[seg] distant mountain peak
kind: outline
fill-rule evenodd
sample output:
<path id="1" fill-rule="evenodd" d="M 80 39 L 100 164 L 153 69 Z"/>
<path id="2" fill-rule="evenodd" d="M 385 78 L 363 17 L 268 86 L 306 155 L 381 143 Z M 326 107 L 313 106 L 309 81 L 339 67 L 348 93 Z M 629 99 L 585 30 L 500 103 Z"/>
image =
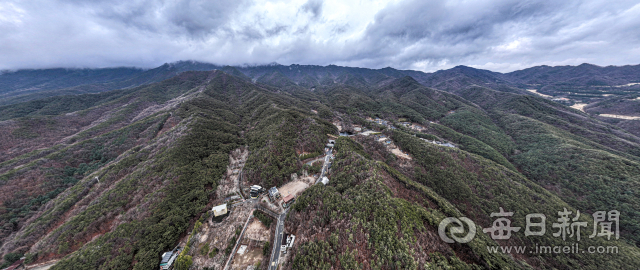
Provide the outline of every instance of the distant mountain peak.
<path id="1" fill-rule="evenodd" d="M 414 77 L 409 76 L 405 76 L 396 80 L 399 81 L 414 83 L 418 84 L 420 83 L 413 78 Z"/>
<path id="2" fill-rule="evenodd" d="M 597 67 L 599 68 L 600 66 L 588 63 L 583 63 L 577 66 L 580 67 Z"/>
<path id="3" fill-rule="evenodd" d="M 405 76 L 391 81 L 385 85 L 380 88 L 380 90 L 385 91 L 390 90 L 395 93 L 398 94 L 403 94 L 409 91 L 419 87 L 425 87 L 413 78 L 414 77 L 409 76 Z"/>

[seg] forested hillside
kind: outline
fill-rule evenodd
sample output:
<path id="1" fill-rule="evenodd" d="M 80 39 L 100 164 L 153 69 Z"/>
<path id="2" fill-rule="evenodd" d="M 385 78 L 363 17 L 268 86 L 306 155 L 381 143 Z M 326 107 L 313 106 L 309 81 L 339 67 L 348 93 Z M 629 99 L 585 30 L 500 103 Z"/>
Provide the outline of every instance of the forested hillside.
<path id="1" fill-rule="evenodd" d="M 5 266 L 24 255 L 28 264 L 55 261 L 54 269 L 157 269 L 162 253 L 190 240 L 206 220 L 210 206 L 238 193 L 220 195 L 217 189 L 237 167 L 230 168 L 230 154 L 237 149 L 247 149 L 248 156 L 242 168 L 240 184 L 283 187 L 301 176 L 320 174 L 328 140 L 337 137 L 327 185 L 310 183 L 291 205 L 284 221 L 284 231 L 298 237 L 281 262 L 281 269 L 598 269 L 607 268 L 632 269 L 640 264 L 640 138 L 614 122 L 587 114 L 632 113 L 635 96 L 607 99 L 586 108 L 586 113 L 531 93 L 523 85 L 542 82 L 543 77 L 517 73 L 503 74 L 461 67 L 432 74 L 411 71 L 290 65 L 223 67 L 193 62 L 180 62 L 147 71 L 122 69 L 120 76 L 101 75 L 105 70 L 78 75 L 80 71 L 68 71 L 57 81 L 47 77 L 32 85 L 22 82 L 28 72 L 12 74 L 21 84 L 0 77 L 12 89 L 36 86 L 62 92 L 0 107 L 0 198 L 0 250 Z M 616 246 L 617 254 L 552 254 L 491 252 L 490 247 L 571 245 L 577 241 L 553 236 L 560 210 L 583 214 L 571 221 L 590 224 L 582 230 L 581 246 Z M 467 243 L 445 243 L 437 230 L 444 217 L 468 217 L 479 227 L 475 239 Z M 620 211 L 619 239 L 590 238 L 596 211 Z M 511 225 L 523 228 L 508 240 L 495 240 L 481 230 L 491 227 L 500 208 L 513 213 Z M 526 214 L 546 214 L 547 233 L 542 236 L 524 236 Z M 99 87 L 99 93 L 69 94 L 67 87 Z M 615 84 L 634 80 L 626 72 Z M 186 250 L 180 259 L 200 250 Z M 565 76 L 578 76 L 578 69 Z M 617 112 L 610 107 L 623 104 Z M 343 131 L 355 136 L 338 136 Z"/>

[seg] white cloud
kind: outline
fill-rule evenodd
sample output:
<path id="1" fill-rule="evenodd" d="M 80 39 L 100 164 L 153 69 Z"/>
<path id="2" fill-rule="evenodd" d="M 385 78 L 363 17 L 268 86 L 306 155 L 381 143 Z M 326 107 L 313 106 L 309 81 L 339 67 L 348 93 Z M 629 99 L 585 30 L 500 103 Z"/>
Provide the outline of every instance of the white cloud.
<path id="1" fill-rule="evenodd" d="M 579 64 L 583 61 L 601 65 L 638 64 L 640 60 L 637 30 L 640 26 L 640 5 L 631 1 L 592 1 L 492 0 L 467 1 L 405 0 L 352 1 L 321 0 L 223 0 L 219 1 L 195 0 L 160 1 L 144 0 L 51 0 L 17 1 L 5 0 L 0 5 L 0 68 L 78 67 L 133 66 L 152 67 L 167 62 L 189 59 L 224 64 L 265 63 L 334 64 L 378 68 L 387 66 L 428 71 L 460 65 L 467 65 L 501 71 L 509 71 L 534 65 L 554 63 Z"/>

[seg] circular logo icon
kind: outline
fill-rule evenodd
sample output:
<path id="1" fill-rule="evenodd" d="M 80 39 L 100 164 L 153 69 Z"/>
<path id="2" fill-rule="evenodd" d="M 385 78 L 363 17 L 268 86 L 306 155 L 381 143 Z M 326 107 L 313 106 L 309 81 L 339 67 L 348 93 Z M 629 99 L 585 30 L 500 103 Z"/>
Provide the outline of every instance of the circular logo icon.
<path id="1" fill-rule="evenodd" d="M 457 218 L 449 217 L 442 220 L 439 225 L 438 232 L 442 240 L 448 243 L 452 243 L 456 242 L 461 243 L 467 243 L 471 241 L 475 237 L 476 231 L 476 227 L 474 223 L 469 219 L 465 217 Z M 458 237 L 465 232 L 465 230 L 463 222 L 466 223 L 469 229 L 468 233 L 462 237 Z M 449 235 L 452 237 L 447 236 L 447 227 L 449 227 Z"/>

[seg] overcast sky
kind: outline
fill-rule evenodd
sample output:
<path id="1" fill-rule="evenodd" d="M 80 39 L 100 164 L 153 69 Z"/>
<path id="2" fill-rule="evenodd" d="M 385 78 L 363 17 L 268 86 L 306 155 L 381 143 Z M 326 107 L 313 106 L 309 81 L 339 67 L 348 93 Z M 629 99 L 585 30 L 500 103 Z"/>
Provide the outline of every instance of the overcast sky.
<path id="1" fill-rule="evenodd" d="M 262 63 L 336 65 L 376 68 L 388 67 L 432 71 L 463 65 L 503 72 L 539 65 L 575 65 L 586 62 L 601 65 L 640 64 L 640 5 L 639 1 L 609 0 L 583 1 L 472 0 L 466 1 L 397 0 L 364 1 L 352 0 L 316 0 L 284 1 L 250 0 L 179 0 L 167 1 L 145 0 L 0 0 L 0 69 L 63 67 L 103 67 L 122 66 L 155 67 L 167 62 L 190 60 L 233 65 Z"/>

